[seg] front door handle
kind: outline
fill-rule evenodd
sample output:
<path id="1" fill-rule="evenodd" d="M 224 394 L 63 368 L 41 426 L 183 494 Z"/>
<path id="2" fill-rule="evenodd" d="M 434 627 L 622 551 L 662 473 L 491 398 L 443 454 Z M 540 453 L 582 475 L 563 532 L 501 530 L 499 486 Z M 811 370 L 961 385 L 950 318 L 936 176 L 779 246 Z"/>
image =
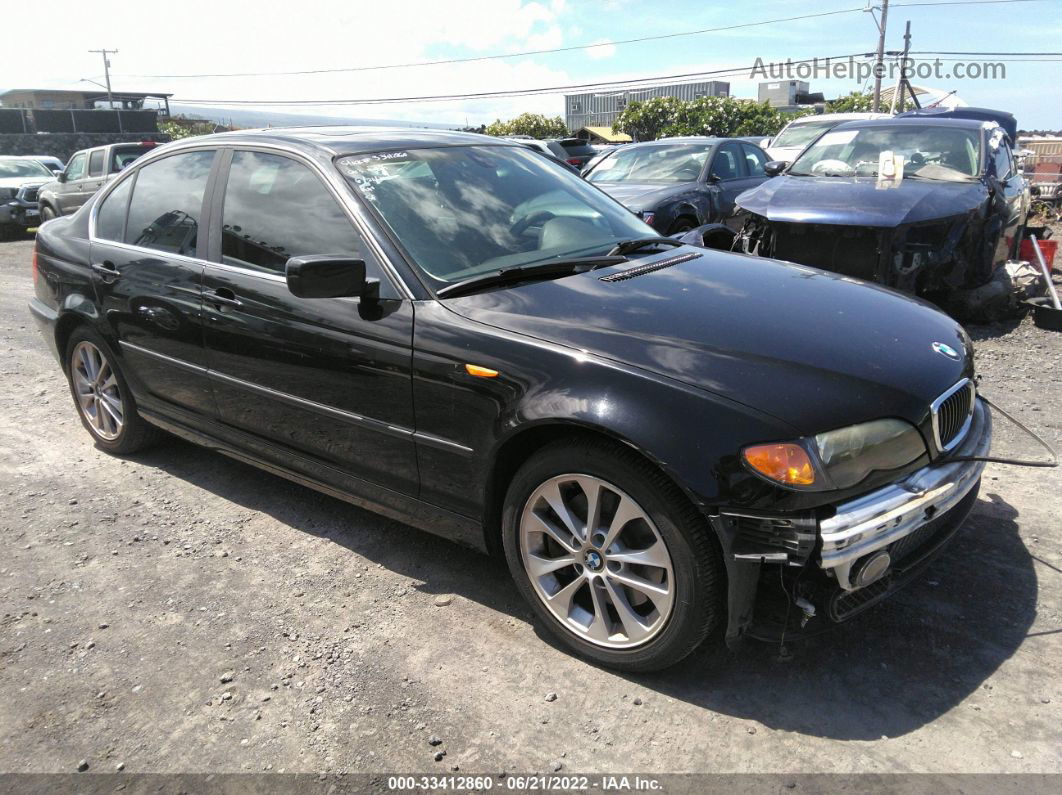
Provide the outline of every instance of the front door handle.
<path id="1" fill-rule="evenodd" d="M 93 263 L 91 267 L 93 271 L 102 276 L 106 280 L 113 280 L 119 277 L 120 273 L 113 262 L 105 260 L 101 263 Z"/>
<path id="2" fill-rule="evenodd" d="M 223 287 L 215 290 L 204 293 L 204 298 L 210 303 L 218 305 L 237 307 L 242 306 L 242 302 L 237 298 L 232 290 Z"/>

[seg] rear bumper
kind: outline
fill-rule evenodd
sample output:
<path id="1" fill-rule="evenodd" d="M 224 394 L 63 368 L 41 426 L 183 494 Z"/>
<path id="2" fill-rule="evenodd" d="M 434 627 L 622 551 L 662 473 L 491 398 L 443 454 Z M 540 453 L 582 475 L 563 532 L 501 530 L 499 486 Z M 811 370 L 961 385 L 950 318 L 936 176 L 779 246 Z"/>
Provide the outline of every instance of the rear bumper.
<path id="1" fill-rule="evenodd" d="M 870 554 L 892 546 L 958 505 L 978 483 L 984 466 L 983 461 L 958 461 L 930 466 L 911 474 L 903 480 L 838 506 L 835 515 L 820 522 L 821 549 L 819 559 L 820 567 L 834 577 L 842 590 L 856 590 L 849 577 L 853 565 Z M 963 442 L 951 455 L 956 458 L 986 456 L 989 450 L 992 426 L 990 413 L 984 403 L 978 399 L 969 429 Z"/>
<path id="2" fill-rule="evenodd" d="M 30 300 L 28 308 L 34 320 L 54 355 L 61 360 L 56 341 L 56 328 L 58 320 L 58 312 L 34 297 Z"/>

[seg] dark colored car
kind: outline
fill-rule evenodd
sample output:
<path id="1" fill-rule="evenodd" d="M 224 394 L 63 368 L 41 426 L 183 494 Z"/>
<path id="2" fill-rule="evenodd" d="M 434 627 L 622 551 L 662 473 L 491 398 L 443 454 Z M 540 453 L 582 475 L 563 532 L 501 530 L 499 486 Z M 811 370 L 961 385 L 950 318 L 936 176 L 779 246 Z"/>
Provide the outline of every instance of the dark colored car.
<path id="1" fill-rule="evenodd" d="M 783 259 L 873 281 L 932 300 L 940 306 L 952 308 L 962 292 L 986 284 L 1003 262 L 1015 256 L 1028 211 L 1029 193 L 1024 179 L 1017 170 L 1010 140 L 1004 128 L 983 120 L 948 118 L 944 114 L 841 123 L 818 138 L 781 174 L 736 200 L 746 217 L 736 245 L 743 251 Z M 902 163 L 892 162 L 893 175 L 878 172 L 891 155 L 902 157 Z M 773 162 L 770 171 L 783 166 Z"/>
<path id="2" fill-rule="evenodd" d="M 555 141 L 538 140 L 529 138 L 512 137 L 505 139 L 541 154 L 551 161 L 556 163 L 579 175 L 579 169 L 566 160 L 567 154 L 563 147 Z"/>
<path id="3" fill-rule="evenodd" d="M 64 171 L 53 181 L 43 187 L 40 193 L 40 208 L 42 219 L 47 220 L 74 212 L 102 187 L 130 164 L 156 146 L 156 142 L 147 141 L 142 142 L 110 144 L 80 151 L 72 155 Z"/>
<path id="4" fill-rule="evenodd" d="M 566 153 L 565 161 L 569 164 L 580 170 L 593 158 L 598 154 L 598 150 L 587 141 L 579 138 L 558 139 L 556 143 L 562 147 Z"/>
<path id="5" fill-rule="evenodd" d="M 135 164 L 73 216 L 44 223 L 37 237 L 31 312 L 66 373 L 80 418 L 100 449 L 125 455 L 152 441 L 160 428 L 335 496 L 482 550 L 504 554 L 518 586 L 543 624 L 575 653 L 627 671 L 661 668 L 687 655 L 716 626 L 730 639 L 770 633 L 776 605 L 792 607 L 789 633 L 846 619 L 907 582 L 957 530 L 977 497 L 982 455 L 990 442 L 990 416 L 974 390 L 972 345 L 959 324 L 921 302 L 807 268 L 663 241 L 631 213 L 585 181 L 515 144 L 461 133 L 370 128 L 313 128 L 204 136 L 165 146 Z"/>
<path id="6" fill-rule="evenodd" d="M 52 178 L 51 172 L 35 158 L 15 156 L 5 157 L 0 156 L 0 239 L 5 239 L 10 236 L 20 234 L 38 225 L 39 220 L 38 203 L 38 194 L 40 187 Z"/>
<path id="7" fill-rule="evenodd" d="M 765 166 L 768 161 L 762 150 L 753 144 L 732 139 L 696 137 L 684 137 L 627 145 L 616 150 L 584 172 L 584 178 L 611 195 L 641 217 L 658 232 L 669 235 L 687 231 L 707 223 L 724 223 L 731 215 L 738 195 L 766 180 Z"/>

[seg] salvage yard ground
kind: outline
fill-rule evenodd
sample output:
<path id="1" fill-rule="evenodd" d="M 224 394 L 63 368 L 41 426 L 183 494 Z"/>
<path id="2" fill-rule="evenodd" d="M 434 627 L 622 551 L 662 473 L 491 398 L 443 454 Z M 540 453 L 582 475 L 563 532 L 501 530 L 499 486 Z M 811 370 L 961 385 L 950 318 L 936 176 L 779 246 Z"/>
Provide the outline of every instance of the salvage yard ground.
<path id="1" fill-rule="evenodd" d="M 1062 772 L 1062 472 L 988 465 L 978 507 L 943 559 L 904 593 L 835 632 L 792 646 L 794 660 L 777 662 L 777 648 L 752 642 L 737 654 L 706 647 L 675 668 L 654 676 L 623 676 L 590 666 L 549 645 L 511 584 L 504 564 L 177 440 L 124 461 L 96 450 L 77 420 L 63 377 L 27 313 L 32 239 L 0 244 L 0 501 L 0 772 L 105 772 L 359 771 L 448 773 L 565 772 Z M 973 328 L 983 391 L 1062 449 L 1062 334 L 1040 331 L 1028 320 Z M 1032 455 L 1038 451 L 997 419 L 997 453 Z"/>

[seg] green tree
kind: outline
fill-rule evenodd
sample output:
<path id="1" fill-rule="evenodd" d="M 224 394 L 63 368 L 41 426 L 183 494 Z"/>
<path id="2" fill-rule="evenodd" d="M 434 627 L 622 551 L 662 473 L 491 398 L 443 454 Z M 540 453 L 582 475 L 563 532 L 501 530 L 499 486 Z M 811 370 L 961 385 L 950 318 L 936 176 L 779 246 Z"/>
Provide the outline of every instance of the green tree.
<path id="1" fill-rule="evenodd" d="M 640 141 L 651 140 L 663 137 L 697 135 L 722 137 L 772 135 L 797 114 L 785 114 L 773 108 L 767 103 L 759 103 L 728 97 L 701 97 L 687 102 L 671 97 L 660 97 L 641 102 L 631 102 L 614 122 L 613 131 L 625 132 Z"/>
<path id="2" fill-rule="evenodd" d="M 168 120 L 160 122 L 158 126 L 160 132 L 170 135 L 172 141 L 186 138 L 212 134 L 216 128 L 213 122 L 175 117 Z"/>
<path id="3" fill-rule="evenodd" d="M 486 134 L 499 137 L 519 135 L 525 135 L 537 139 L 562 138 L 568 136 L 568 130 L 562 118 L 558 116 L 548 117 L 540 114 L 524 113 L 507 121 L 497 120 L 486 127 Z"/>

